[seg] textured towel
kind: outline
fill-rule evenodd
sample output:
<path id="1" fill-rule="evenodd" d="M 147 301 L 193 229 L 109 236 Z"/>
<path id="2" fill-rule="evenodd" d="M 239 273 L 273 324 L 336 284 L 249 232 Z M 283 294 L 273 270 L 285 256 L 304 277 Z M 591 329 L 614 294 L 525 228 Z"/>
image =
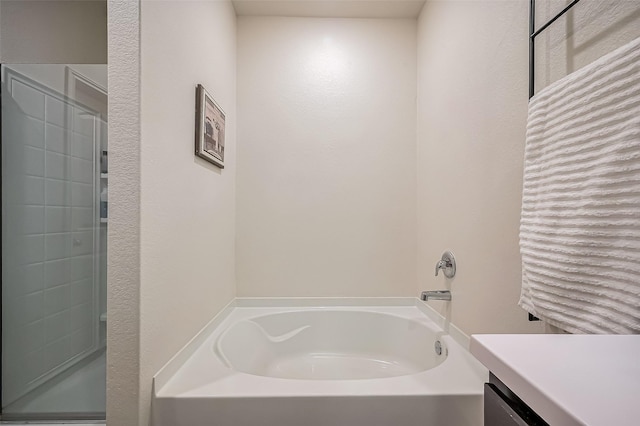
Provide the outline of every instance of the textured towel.
<path id="1" fill-rule="evenodd" d="M 520 306 L 532 314 L 567 331 L 575 333 L 610 333 L 617 334 L 640 333 L 640 38 L 546 88 L 530 100 L 526 140 L 522 212 L 520 232 L 523 278 Z"/>

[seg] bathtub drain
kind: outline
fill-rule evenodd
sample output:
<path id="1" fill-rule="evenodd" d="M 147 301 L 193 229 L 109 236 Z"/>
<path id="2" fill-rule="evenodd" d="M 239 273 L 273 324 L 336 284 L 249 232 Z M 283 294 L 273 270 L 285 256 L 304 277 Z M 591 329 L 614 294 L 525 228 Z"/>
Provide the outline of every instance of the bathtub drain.
<path id="1" fill-rule="evenodd" d="M 438 339 L 435 343 L 434 348 L 437 355 L 440 356 L 442 353 L 442 345 L 440 341 Z"/>

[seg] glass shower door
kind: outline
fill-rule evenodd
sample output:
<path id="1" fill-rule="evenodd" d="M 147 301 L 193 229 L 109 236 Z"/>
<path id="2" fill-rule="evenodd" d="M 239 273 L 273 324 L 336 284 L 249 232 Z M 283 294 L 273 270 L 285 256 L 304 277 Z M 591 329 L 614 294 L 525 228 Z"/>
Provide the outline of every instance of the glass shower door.
<path id="1" fill-rule="evenodd" d="M 105 398 L 104 301 L 102 297 L 106 279 L 106 215 L 100 212 L 100 197 L 106 194 L 107 175 L 100 162 L 106 160 L 107 143 L 106 124 L 106 92 L 71 66 L 57 65 L 2 65 L 2 335 L 2 419 L 43 419 L 104 418 Z"/>

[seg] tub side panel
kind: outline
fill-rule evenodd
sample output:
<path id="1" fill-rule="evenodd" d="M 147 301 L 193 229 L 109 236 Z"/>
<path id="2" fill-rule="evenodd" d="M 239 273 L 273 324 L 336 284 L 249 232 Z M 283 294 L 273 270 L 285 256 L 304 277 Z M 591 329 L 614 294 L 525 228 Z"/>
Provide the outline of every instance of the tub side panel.
<path id="1" fill-rule="evenodd" d="M 363 397 L 296 397 L 272 398 L 159 398 L 154 405 L 155 426 L 299 426 L 334 426 L 338 425 L 361 426 L 481 426 L 483 416 L 482 395 L 439 395 L 437 396 L 385 396 Z"/>

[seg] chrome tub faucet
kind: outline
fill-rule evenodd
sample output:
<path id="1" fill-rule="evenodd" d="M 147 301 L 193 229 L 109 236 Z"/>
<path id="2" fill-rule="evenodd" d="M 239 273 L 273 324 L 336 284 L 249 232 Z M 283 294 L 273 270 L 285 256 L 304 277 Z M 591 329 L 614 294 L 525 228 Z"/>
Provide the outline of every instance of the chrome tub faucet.
<path id="1" fill-rule="evenodd" d="M 434 291 L 422 291 L 420 298 L 422 301 L 435 300 L 440 300 L 451 301 L 451 292 L 448 290 L 436 290 Z"/>
<path id="2" fill-rule="evenodd" d="M 435 274 L 437 277 L 439 270 L 442 270 L 446 278 L 454 278 L 456 271 L 456 263 L 454 255 L 451 251 L 445 251 L 440 260 L 436 263 Z M 422 301 L 435 300 L 451 301 L 451 292 L 448 290 L 436 290 L 434 291 L 422 291 L 420 298 Z"/>

